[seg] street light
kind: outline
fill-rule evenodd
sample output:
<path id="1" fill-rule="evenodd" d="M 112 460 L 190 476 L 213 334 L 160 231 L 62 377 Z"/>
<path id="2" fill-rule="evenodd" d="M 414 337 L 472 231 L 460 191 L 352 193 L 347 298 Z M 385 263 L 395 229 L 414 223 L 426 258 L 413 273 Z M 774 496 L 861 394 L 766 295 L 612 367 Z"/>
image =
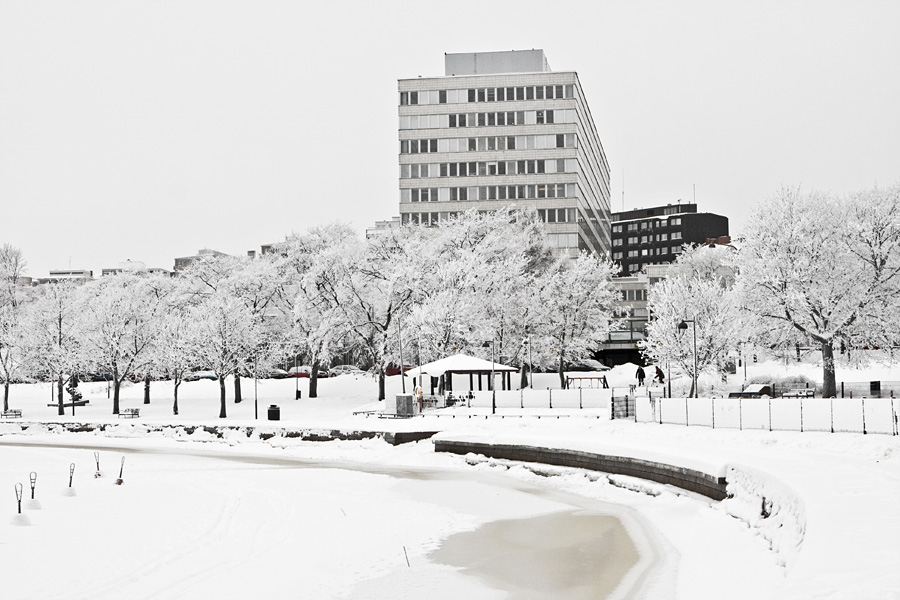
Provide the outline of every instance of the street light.
<path id="1" fill-rule="evenodd" d="M 496 408 L 495 374 L 494 359 L 494 339 L 489 343 L 485 341 L 482 345 L 482 347 L 488 347 L 489 344 L 491 348 L 491 360 L 492 364 L 490 384 L 491 389 L 492 393 L 492 415 L 495 414 Z"/>
<path id="2" fill-rule="evenodd" d="M 532 334 L 528 333 L 528 337 L 523 340 L 522 345 L 527 348 L 528 352 L 528 367 L 529 383 L 529 387 L 533 388 L 533 369 L 531 343 L 531 335 Z"/>
<path id="3" fill-rule="evenodd" d="M 693 327 L 693 349 L 694 367 L 692 375 L 693 383 L 694 397 L 699 397 L 698 383 L 697 378 L 697 353 L 696 330 L 696 324 L 695 319 L 684 319 L 676 326 L 680 333 L 681 333 L 688 328 L 687 323 L 691 323 Z"/>

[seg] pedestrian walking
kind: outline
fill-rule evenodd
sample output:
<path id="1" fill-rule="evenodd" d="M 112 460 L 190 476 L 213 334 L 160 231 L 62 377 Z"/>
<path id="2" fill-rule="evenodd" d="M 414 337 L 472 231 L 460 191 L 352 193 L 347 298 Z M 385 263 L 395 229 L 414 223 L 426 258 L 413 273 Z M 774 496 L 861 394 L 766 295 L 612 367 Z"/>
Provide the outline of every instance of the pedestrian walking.
<path id="1" fill-rule="evenodd" d="M 664 384 L 665 380 L 665 377 L 663 372 L 658 365 L 655 368 L 655 373 L 656 373 L 655 377 L 658 381 L 660 384 Z"/>
<path id="2" fill-rule="evenodd" d="M 636 375 L 638 382 L 639 387 L 644 385 L 645 376 L 645 372 L 643 368 L 644 367 L 638 366 L 638 368 L 636 372 Z"/>

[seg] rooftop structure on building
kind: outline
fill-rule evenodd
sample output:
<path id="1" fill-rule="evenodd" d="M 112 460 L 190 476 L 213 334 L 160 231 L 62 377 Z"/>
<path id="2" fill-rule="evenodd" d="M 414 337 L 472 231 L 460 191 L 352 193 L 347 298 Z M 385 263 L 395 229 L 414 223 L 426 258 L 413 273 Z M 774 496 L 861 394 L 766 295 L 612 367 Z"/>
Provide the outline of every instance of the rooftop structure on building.
<path id="1" fill-rule="evenodd" d="M 104 268 L 101 272 L 101 277 L 113 275 L 120 273 L 143 273 L 154 274 L 171 275 L 173 272 L 160 268 L 149 268 L 141 261 L 134 261 L 127 259 L 116 267 Z"/>
<path id="2" fill-rule="evenodd" d="M 68 281 L 85 282 L 93 279 L 93 271 L 80 269 L 58 269 L 49 271 L 49 276 L 45 278 L 37 278 L 37 284 L 56 283 L 62 281 Z"/>
<path id="3" fill-rule="evenodd" d="M 612 214 L 612 258 L 620 267 L 620 275 L 632 275 L 644 269 L 649 265 L 670 263 L 675 261 L 685 245 L 700 245 L 729 234 L 727 217 L 711 213 L 698 213 L 696 203 L 685 204 L 677 203 L 643 209 L 636 209 Z"/>
<path id="4" fill-rule="evenodd" d="M 174 271 L 177 272 L 185 269 L 193 262 L 205 256 L 227 256 L 227 254 L 211 249 L 200 249 L 196 255 L 184 257 L 175 258 L 174 263 Z"/>
<path id="5" fill-rule="evenodd" d="M 400 217 L 396 216 L 390 220 L 376 221 L 374 227 L 368 228 L 365 233 L 366 238 L 371 238 L 385 232 L 400 228 L 401 226 Z"/>
<path id="6" fill-rule="evenodd" d="M 445 76 L 399 80 L 399 112 L 400 222 L 432 225 L 467 210 L 492 211 L 511 205 L 535 208 L 546 224 L 548 239 L 559 255 L 575 256 L 582 250 L 606 257 L 611 251 L 609 166 L 576 71 L 552 71 L 542 50 L 445 54 Z"/>

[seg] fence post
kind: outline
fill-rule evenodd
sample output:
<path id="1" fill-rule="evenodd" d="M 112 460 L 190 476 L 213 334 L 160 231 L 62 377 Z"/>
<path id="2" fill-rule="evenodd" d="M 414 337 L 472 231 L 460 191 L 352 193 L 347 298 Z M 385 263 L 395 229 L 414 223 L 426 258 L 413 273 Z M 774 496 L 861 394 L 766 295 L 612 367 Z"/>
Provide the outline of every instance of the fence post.
<path id="1" fill-rule="evenodd" d="M 831 433 L 834 433 L 834 423 L 833 406 L 833 402 L 834 398 L 830 398 L 830 406 L 831 428 Z"/>
<path id="2" fill-rule="evenodd" d="M 738 398 L 739 414 L 739 430 L 742 431 L 742 398 Z"/>
<path id="3" fill-rule="evenodd" d="M 711 398 L 712 410 L 712 428 L 715 429 L 715 398 Z"/>
<path id="4" fill-rule="evenodd" d="M 686 426 L 689 426 L 689 398 L 685 398 L 685 408 L 686 422 Z"/>
<path id="5" fill-rule="evenodd" d="M 768 411 L 769 429 L 770 433 L 772 431 L 772 427 L 771 408 L 771 396 L 768 400 Z"/>
<path id="6" fill-rule="evenodd" d="M 801 397 L 799 398 L 800 408 L 800 430 L 801 434 L 804 430 L 803 411 L 803 398 Z"/>
<path id="7" fill-rule="evenodd" d="M 842 380 L 841 385 L 841 398 L 844 398 L 844 383 Z"/>
<path id="8" fill-rule="evenodd" d="M 552 409 L 552 391 L 549 387 L 548 389 L 548 401 L 549 409 Z"/>
<path id="9" fill-rule="evenodd" d="M 579 408 L 580 410 L 583 409 L 582 392 L 582 388 L 579 388 Z"/>
<path id="10" fill-rule="evenodd" d="M 864 396 L 861 400 L 862 408 L 862 427 L 863 431 L 862 432 L 863 434 L 867 434 L 866 428 L 865 407 L 865 398 Z"/>

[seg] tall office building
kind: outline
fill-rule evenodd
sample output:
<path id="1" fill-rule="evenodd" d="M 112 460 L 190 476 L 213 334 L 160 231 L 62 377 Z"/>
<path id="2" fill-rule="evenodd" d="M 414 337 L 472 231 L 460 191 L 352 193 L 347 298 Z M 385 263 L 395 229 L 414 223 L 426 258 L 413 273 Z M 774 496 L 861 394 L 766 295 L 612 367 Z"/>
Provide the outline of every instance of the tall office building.
<path id="1" fill-rule="evenodd" d="M 492 211 L 512 204 L 536 208 L 546 224 L 549 240 L 560 255 L 576 256 L 581 249 L 606 257 L 611 252 L 609 167 L 576 72 L 552 72 L 542 50 L 500 52 L 445 54 L 445 77 L 399 79 L 400 222 L 433 224 L 467 210 Z"/>

